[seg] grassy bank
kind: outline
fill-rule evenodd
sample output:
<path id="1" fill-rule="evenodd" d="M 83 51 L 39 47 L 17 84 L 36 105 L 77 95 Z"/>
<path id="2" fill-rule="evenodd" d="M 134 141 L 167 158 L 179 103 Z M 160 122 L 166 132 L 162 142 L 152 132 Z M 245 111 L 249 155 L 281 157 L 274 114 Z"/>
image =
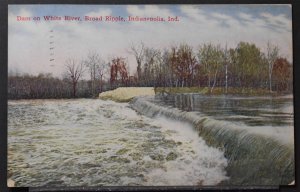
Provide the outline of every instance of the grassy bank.
<path id="1" fill-rule="evenodd" d="M 100 93 L 98 98 L 105 100 L 112 100 L 118 102 L 127 102 L 131 101 L 134 97 L 138 96 L 147 95 L 153 95 L 163 93 L 171 94 L 186 93 L 197 93 L 205 95 L 222 95 L 226 94 L 228 95 L 249 96 L 280 96 L 286 94 L 292 94 L 290 93 L 286 93 L 272 92 L 270 93 L 268 89 L 254 88 L 247 88 L 231 87 L 227 89 L 227 94 L 224 87 L 215 87 L 211 93 L 211 88 L 205 87 L 155 87 L 157 88 L 149 87 L 119 87 L 117 89 Z"/>
<path id="2" fill-rule="evenodd" d="M 208 95 L 221 95 L 225 94 L 232 95 L 254 96 L 264 96 L 269 95 L 273 96 L 282 95 L 285 93 L 272 92 L 271 94 L 268 89 L 254 88 L 247 88 L 233 87 L 229 87 L 227 90 L 227 94 L 224 87 L 215 87 L 211 93 L 210 88 L 206 87 L 158 87 L 156 88 L 155 89 L 155 93 L 169 93 L 173 94 L 178 93 L 198 93 Z"/>

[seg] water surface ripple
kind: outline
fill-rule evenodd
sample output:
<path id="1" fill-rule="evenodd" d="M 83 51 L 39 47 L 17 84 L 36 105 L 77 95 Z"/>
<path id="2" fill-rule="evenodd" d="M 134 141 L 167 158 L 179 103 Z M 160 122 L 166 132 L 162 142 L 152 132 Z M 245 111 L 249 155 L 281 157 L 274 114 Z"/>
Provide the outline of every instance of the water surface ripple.
<path id="1" fill-rule="evenodd" d="M 139 114 L 130 108 L 129 104 L 98 100 L 86 99 L 79 99 L 75 100 L 24 100 L 8 102 L 8 173 L 15 182 L 17 187 L 54 186 L 113 186 L 136 185 L 154 186 L 161 185 L 215 185 L 227 179 L 225 169 L 227 165 L 227 161 L 222 150 L 207 146 L 205 142 L 190 125 L 177 121 L 164 118 L 157 118 L 153 119 Z"/>

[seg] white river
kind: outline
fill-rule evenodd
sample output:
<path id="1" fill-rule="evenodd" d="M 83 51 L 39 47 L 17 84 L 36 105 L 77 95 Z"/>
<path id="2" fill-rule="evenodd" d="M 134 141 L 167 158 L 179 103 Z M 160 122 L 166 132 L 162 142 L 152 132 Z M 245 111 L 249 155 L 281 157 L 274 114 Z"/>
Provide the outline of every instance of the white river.
<path id="1" fill-rule="evenodd" d="M 228 162 L 222 150 L 208 146 L 205 142 L 189 124 L 161 117 L 155 118 L 149 118 L 136 112 L 126 103 L 118 103 L 96 99 L 78 99 L 74 100 L 24 100 L 8 102 L 8 170 L 10 178 L 15 181 L 17 187 L 60 186 L 116 186 L 139 185 L 145 186 L 196 185 L 215 185 L 229 178 L 225 170 Z"/>

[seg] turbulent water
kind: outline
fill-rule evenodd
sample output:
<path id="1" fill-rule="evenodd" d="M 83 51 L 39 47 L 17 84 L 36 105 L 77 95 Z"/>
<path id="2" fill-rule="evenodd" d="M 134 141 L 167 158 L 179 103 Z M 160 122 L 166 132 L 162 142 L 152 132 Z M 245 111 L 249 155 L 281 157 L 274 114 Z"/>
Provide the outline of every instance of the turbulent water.
<path id="1" fill-rule="evenodd" d="M 224 155 L 224 149 L 208 146 L 191 124 L 187 122 L 178 121 L 166 117 L 158 116 L 147 117 L 132 109 L 129 104 L 98 100 L 86 99 L 76 100 L 24 100 L 8 102 L 8 176 L 15 181 L 18 187 L 28 186 L 32 187 L 39 186 L 108 186 L 141 185 L 147 186 L 170 185 L 216 185 L 229 179 L 226 169 L 228 162 Z"/>
<path id="2" fill-rule="evenodd" d="M 207 96 L 196 94 L 177 94 L 179 95 L 160 96 L 155 98 L 151 97 L 145 97 L 135 98 L 131 103 L 132 107 L 136 110 L 149 117 L 163 117 L 188 123 L 194 127 L 209 146 L 213 146 L 223 150 L 228 163 L 226 170 L 229 179 L 221 182 L 221 185 L 282 185 L 287 184 L 294 180 L 295 176 L 293 110 L 293 102 L 291 96 L 279 97 L 244 97 L 222 96 Z"/>
<path id="3" fill-rule="evenodd" d="M 131 185 L 154 186 L 187 185 L 274 185 L 287 184 L 294 180 L 295 175 L 293 117 L 293 102 L 291 97 L 236 97 L 216 96 L 212 97 L 195 94 L 182 94 L 163 97 L 139 97 L 134 99 L 129 103 L 119 103 L 94 99 L 60 100 L 24 100 L 8 102 L 8 176 L 15 181 L 17 186 L 124 186 Z"/>
<path id="4" fill-rule="evenodd" d="M 245 97 L 223 96 L 208 96 L 197 94 L 178 94 L 176 95 L 171 95 L 164 97 L 148 98 L 152 102 L 167 107 L 172 107 L 177 108 L 183 111 L 196 112 L 198 116 L 206 117 L 226 123 L 230 122 L 231 127 L 238 126 L 239 129 L 246 129 L 251 132 L 255 132 L 259 134 L 263 134 L 277 139 L 285 143 L 294 144 L 294 126 L 293 103 L 292 96 L 274 97 Z"/>

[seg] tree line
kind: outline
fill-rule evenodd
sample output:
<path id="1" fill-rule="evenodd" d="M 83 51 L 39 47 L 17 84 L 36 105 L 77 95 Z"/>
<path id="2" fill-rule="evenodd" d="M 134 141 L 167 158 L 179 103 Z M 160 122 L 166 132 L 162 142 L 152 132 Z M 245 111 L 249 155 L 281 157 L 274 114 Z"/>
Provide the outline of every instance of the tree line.
<path id="1" fill-rule="evenodd" d="M 157 49 L 149 48 L 145 47 L 141 42 L 141 46 L 132 47 L 132 53 L 135 55 L 137 64 L 137 71 L 138 85 L 143 86 L 170 87 L 208 87 L 212 93 L 215 87 L 225 87 L 225 94 L 228 87 L 234 87 L 257 88 L 267 89 L 271 92 L 292 92 L 292 72 L 293 68 L 291 63 L 285 58 L 280 55 L 278 47 L 267 42 L 267 53 L 262 52 L 256 45 L 246 42 L 241 42 L 234 48 L 221 47 L 221 45 L 214 45 L 210 43 L 203 44 L 195 50 L 187 44 L 183 44 L 166 49 L 162 51 Z"/>
<path id="2" fill-rule="evenodd" d="M 72 98 L 75 96 L 73 95 L 72 82 L 68 79 L 64 78 L 62 79 L 55 77 L 53 77 L 51 73 L 43 74 L 42 73 L 36 76 L 26 74 L 22 75 L 16 74 L 8 76 L 8 99 L 49 99 L 53 98 L 57 99 L 62 98 Z M 76 86 L 76 97 L 91 97 L 90 90 L 89 88 L 91 83 L 85 80 L 79 80 Z"/>
<path id="3" fill-rule="evenodd" d="M 80 61 L 70 58 L 66 60 L 62 79 L 54 77 L 50 74 L 40 74 L 36 76 L 30 75 L 16 75 L 9 74 L 8 81 L 8 99 L 39 98 L 61 98 L 84 97 L 96 97 L 100 92 L 122 86 L 141 86 L 164 87 L 208 87 L 211 93 L 217 87 L 224 87 L 224 93 L 227 93 L 228 87 L 238 87 L 267 89 L 271 92 L 281 92 L 288 93 L 292 92 L 293 70 L 292 64 L 280 54 L 277 46 L 267 43 L 267 48 L 266 53 L 262 52 L 255 44 L 246 42 L 240 42 L 235 48 L 207 43 L 195 48 L 187 44 L 182 44 L 168 48 L 163 50 L 147 47 L 142 43 L 131 46 L 128 52 L 134 56 L 137 65 L 136 72 L 131 76 L 128 71 L 128 61 L 124 58 L 117 56 L 111 59 L 105 60 L 96 52 L 90 52 L 85 59 Z M 83 79 L 84 74 L 89 74 L 89 80 Z"/>
<path id="4" fill-rule="evenodd" d="M 84 60 L 79 61 L 75 59 L 70 58 L 65 61 L 63 74 L 61 78 L 54 77 L 51 73 L 44 74 L 42 73 L 36 76 L 27 74 L 8 74 L 8 99 L 38 99 L 61 98 L 84 98 L 95 97 L 101 92 L 110 88 L 105 86 L 104 74 L 108 71 L 109 67 L 109 63 L 105 63 L 97 53 L 90 52 Z M 89 80 L 83 79 L 85 73 L 89 74 L 90 78 Z"/>

